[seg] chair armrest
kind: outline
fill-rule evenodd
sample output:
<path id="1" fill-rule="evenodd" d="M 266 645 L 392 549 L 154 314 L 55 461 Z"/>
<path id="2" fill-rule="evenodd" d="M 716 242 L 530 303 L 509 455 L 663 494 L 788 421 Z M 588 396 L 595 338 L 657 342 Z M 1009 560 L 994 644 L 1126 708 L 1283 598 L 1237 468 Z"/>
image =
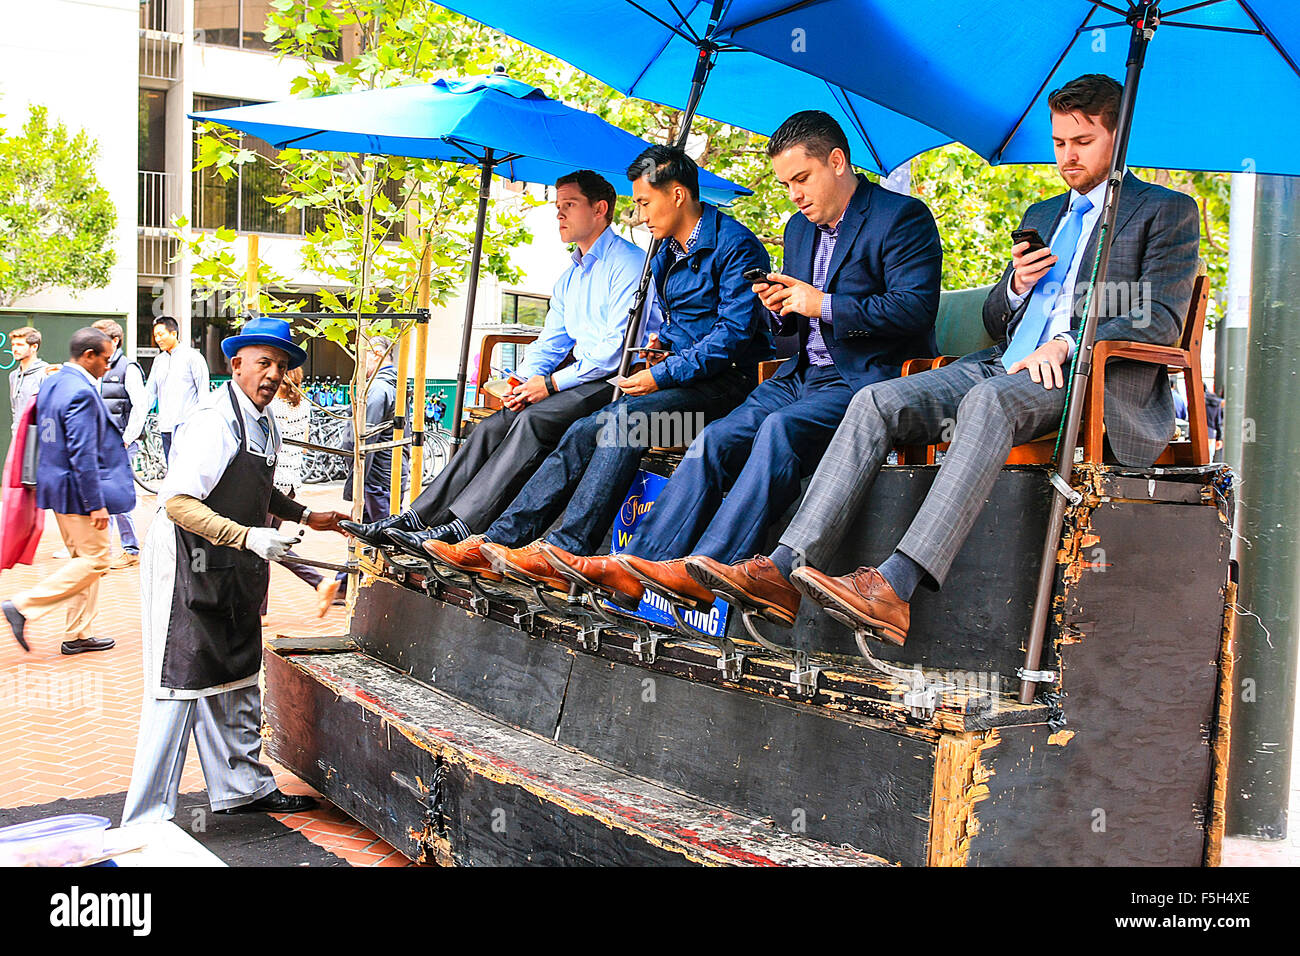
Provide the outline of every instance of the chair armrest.
<path id="1" fill-rule="evenodd" d="M 780 366 L 784 363 L 784 359 L 771 360 L 763 361 L 758 364 L 757 375 L 758 383 L 762 383 L 772 377 Z"/>
<path id="2" fill-rule="evenodd" d="M 1190 368 L 1190 357 L 1189 353 L 1177 347 L 1156 345 L 1148 343 L 1107 340 L 1094 344 L 1094 367 L 1112 358 L 1117 358 L 1184 369 Z"/>
<path id="3" fill-rule="evenodd" d="M 476 400 L 478 405 L 488 405 L 500 409 L 501 405 L 498 399 L 494 406 L 485 399 L 490 398 L 480 387 L 487 381 L 491 367 L 491 358 L 496 346 L 500 344 L 525 344 L 535 341 L 538 333 L 511 333 L 507 334 L 493 333 L 484 336 L 480 345 L 479 365 L 477 380 L 479 387 L 476 392 Z"/>

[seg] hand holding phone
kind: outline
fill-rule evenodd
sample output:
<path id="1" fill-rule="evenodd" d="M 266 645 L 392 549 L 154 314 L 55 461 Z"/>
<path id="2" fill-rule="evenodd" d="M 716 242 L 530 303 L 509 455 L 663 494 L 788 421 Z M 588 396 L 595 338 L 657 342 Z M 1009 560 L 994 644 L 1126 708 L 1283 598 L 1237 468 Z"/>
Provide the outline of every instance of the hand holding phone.
<path id="1" fill-rule="evenodd" d="M 753 283 L 768 281 L 768 273 L 761 269 L 756 267 L 745 270 L 742 275 L 744 279 Z"/>
<path id="2" fill-rule="evenodd" d="M 1012 262 L 1013 271 L 1011 281 L 1012 290 L 1018 295 L 1023 295 L 1033 288 L 1037 283 L 1058 261 L 1035 228 L 1012 230 L 1011 237 L 1013 241 Z M 1018 248 L 1027 243 L 1027 247 L 1023 249 Z"/>

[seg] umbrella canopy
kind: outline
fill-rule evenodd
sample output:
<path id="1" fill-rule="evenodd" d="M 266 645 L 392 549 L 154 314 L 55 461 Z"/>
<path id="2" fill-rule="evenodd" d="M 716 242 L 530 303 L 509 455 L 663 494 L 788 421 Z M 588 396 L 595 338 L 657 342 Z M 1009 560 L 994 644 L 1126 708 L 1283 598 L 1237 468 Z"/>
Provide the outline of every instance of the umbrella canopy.
<path id="1" fill-rule="evenodd" d="M 627 95 L 673 107 L 686 108 L 700 47 L 713 48 L 710 16 L 722 2 L 653 0 L 553 0 L 542 9 L 532 0 L 449 0 L 440 4 L 554 55 Z M 716 62 L 698 104 L 698 114 L 768 136 L 791 114 L 802 109 L 821 109 L 835 117 L 846 133 L 855 165 L 883 175 L 917 154 L 947 142 L 952 138 L 812 74 L 807 63 L 783 64 L 724 44 L 718 49 Z M 856 56 L 875 56 L 873 42 L 855 35 Z"/>
<path id="2" fill-rule="evenodd" d="M 730 0 L 716 32 L 724 40 L 843 86 L 944 131 L 993 163 L 1053 162 L 1047 94 L 1081 73 L 1103 73 L 1123 79 L 1129 47 L 1128 3 L 1057 0 L 1029 7 L 1021 0 L 955 0 L 919 5 L 913 0 L 823 0 L 813 3 L 784 0 Z M 1300 102 L 1300 5 L 1290 0 L 1173 0 L 1165 2 L 1143 71 L 1126 158 L 1136 166 L 1291 174 L 1300 172 L 1300 127 L 1281 117 L 1282 104 Z M 801 36 L 806 52 L 792 51 L 791 35 Z"/>
<path id="3" fill-rule="evenodd" d="M 625 169 L 648 143 L 592 114 L 563 105 L 536 88 L 500 74 L 462 79 L 441 79 L 431 83 L 275 102 L 190 114 L 192 119 L 224 125 L 264 139 L 277 148 L 295 148 L 359 154 L 391 155 L 481 165 L 489 148 L 495 162 L 493 172 L 510 180 L 549 183 L 580 167 L 600 172 L 623 194 L 631 194 Z M 700 187 L 705 199 L 726 204 L 750 190 L 701 169 Z"/>

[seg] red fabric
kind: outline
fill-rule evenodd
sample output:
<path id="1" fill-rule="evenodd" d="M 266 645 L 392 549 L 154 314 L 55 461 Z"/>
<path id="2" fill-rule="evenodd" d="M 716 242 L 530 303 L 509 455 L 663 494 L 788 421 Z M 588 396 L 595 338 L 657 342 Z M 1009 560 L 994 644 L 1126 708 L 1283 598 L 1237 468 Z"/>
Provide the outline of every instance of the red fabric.
<path id="1" fill-rule="evenodd" d="M 5 463 L 3 477 L 3 489 L 0 493 L 0 570 L 9 569 L 18 563 L 32 564 L 45 522 L 44 510 L 36 507 L 36 489 L 24 487 L 21 482 L 22 464 L 28 427 L 34 423 L 36 402 L 34 397 L 20 417 Z"/>

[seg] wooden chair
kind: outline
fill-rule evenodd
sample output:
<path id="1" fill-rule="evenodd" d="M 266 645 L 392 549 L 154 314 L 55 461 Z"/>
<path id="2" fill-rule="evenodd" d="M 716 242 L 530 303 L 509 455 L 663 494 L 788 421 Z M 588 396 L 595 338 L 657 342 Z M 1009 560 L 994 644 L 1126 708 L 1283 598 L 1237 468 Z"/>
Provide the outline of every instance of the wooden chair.
<path id="1" fill-rule="evenodd" d="M 484 336 L 481 342 L 477 380 L 480 386 L 476 391 L 476 403 L 475 408 L 493 412 L 505 407 L 500 399 L 480 387 L 489 380 L 491 373 L 491 359 L 496 346 L 503 344 L 527 344 L 535 341 L 538 333 L 493 333 Z M 471 411 L 471 416 L 475 418 L 484 417 Z"/>
<path id="2" fill-rule="evenodd" d="M 1104 394 L 1107 362 L 1119 359 L 1164 365 L 1172 371 L 1183 371 L 1188 395 L 1189 435 L 1186 441 L 1173 441 L 1156 461 L 1158 465 L 1203 465 L 1209 462 L 1208 427 L 1201 385 L 1201 349 L 1208 298 L 1208 278 L 1204 259 L 1198 263 L 1198 270 L 1178 346 L 1165 346 L 1123 341 L 1101 341 L 1094 345 L 1092 373 L 1089 381 L 1080 433 L 1085 461 L 1101 463 L 1104 457 Z M 941 294 L 940 319 L 935 325 L 941 351 L 948 352 L 950 330 L 977 325 L 983 333 L 982 304 L 990 286 L 983 289 Z M 1031 442 L 1013 447 L 1006 464 L 1048 465 L 1052 463 L 1058 434 L 1053 432 Z M 899 464 L 934 464 L 936 450 L 947 450 L 948 443 L 899 447 Z M 938 368 L 957 360 L 955 355 L 947 354 L 935 359 L 913 359 L 904 364 L 902 375 Z M 945 312 L 945 297 L 981 292 L 979 308 L 969 308 L 971 301 L 950 301 Z M 963 350 L 951 349 L 958 356 L 993 344 L 984 331 L 984 344 Z"/>

